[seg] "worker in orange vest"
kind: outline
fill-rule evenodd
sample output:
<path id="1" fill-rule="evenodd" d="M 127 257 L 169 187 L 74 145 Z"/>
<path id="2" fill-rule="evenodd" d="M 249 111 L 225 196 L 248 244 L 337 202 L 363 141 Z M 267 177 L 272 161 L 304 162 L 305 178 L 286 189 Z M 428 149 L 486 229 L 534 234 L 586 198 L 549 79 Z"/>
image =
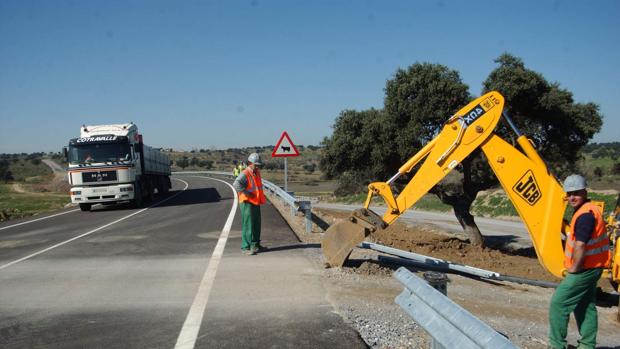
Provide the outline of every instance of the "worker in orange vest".
<path id="1" fill-rule="evenodd" d="M 243 254 L 250 255 L 254 255 L 265 248 L 260 245 L 261 237 L 261 220 L 260 205 L 263 205 L 266 201 L 259 169 L 263 164 L 258 153 L 252 153 L 248 158 L 248 162 L 247 166 L 234 181 L 233 186 L 237 192 L 239 197 L 242 222 L 242 241 L 241 248 Z"/>
<path id="2" fill-rule="evenodd" d="M 596 286 L 604 268 L 609 265 L 611 257 L 608 237 L 606 233 L 606 228 L 600 207 L 590 202 L 587 197 L 586 183 L 585 178 L 579 175 L 572 175 L 566 178 L 563 188 L 567 195 L 568 203 L 574 210 L 565 246 L 564 266 L 566 270 L 566 275 L 555 291 L 550 303 L 549 316 L 549 345 L 553 348 L 565 348 L 567 344 L 566 337 L 570 313 L 574 313 L 580 335 L 579 348 L 595 348 L 598 325 L 596 305 Z"/>

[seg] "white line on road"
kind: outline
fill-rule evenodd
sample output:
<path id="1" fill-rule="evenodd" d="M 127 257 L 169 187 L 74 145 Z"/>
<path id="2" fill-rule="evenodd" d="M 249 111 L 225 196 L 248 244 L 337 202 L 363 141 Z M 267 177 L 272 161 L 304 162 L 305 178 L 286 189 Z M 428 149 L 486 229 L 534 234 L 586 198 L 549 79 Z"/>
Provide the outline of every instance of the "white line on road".
<path id="1" fill-rule="evenodd" d="M 50 218 L 78 211 L 80 211 L 79 209 L 75 209 L 69 211 L 63 212 L 48 216 L 35 219 L 28 221 L 15 224 L 3 227 L 0 228 L 0 230 L 8 229 L 9 228 L 18 226 L 34 222 Z"/>
<path id="2" fill-rule="evenodd" d="M 174 195 L 145 208 L 126 216 L 104 225 L 82 234 L 39 251 L 29 255 L 0 266 L 0 270 L 7 268 L 13 265 L 31 258 L 46 252 L 93 233 L 129 218 L 147 210 L 171 199 L 175 197 L 183 192 L 188 188 L 189 184 L 181 179 L 172 178 L 178 180 L 185 183 L 185 187 L 179 192 Z"/>
<path id="3" fill-rule="evenodd" d="M 193 177 L 213 179 L 227 184 L 233 192 L 234 200 L 233 205 L 218 241 L 209 261 L 196 295 L 176 342 L 175 349 L 193 349 L 197 338 L 210 293 L 224 250 L 229 234 L 238 204 L 238 198 L 235 190 L 230 184 L 224 181 L 214 178 L 198 176 Z"/>

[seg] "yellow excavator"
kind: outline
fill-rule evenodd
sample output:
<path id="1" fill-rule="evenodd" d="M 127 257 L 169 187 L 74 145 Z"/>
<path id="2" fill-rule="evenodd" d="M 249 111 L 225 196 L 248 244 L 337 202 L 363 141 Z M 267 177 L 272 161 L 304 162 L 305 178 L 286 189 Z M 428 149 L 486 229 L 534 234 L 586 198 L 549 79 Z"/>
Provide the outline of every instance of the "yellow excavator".
<path id="1" fill-rule="evenodd" d="M 399 168 L 398 172 L 386 182 L 375 182 L 368 185 L 369 191 L 363 208 L 355 210 L 348 219 L 342 220 L 331 226 L 323 236 L 322 249 L 328 265 L 334 267 L 343 265 L 353 249 L 371 233 L 386 228 L 421 198 L 435 185 L 476 149 L 481 149 L 498 179 L 526 226 L 541 265 L 552 274 L 560 278 L 565 274 L 562 235 L 571 229 L 563 218 L 567 204 L 565 192 L 532 145 L 532 141 L 522 134 L 504 111 L 504 97 L 495 90 L 472 101 L 447 120 L 439 134 Z M 609 278 L 616 287 L 620 279 L 620 248 L 614 248 L 611 265 L 606 269 L 603 277 Z M 517 137 L 516 141 L 520 150 L 500 137 L 494 130 L 502 115 Z M 419 164 L 419 169 L 398 196 L 393 195 L 391 186 L 399 177 L 412 171 Z M 618 206 L 615 214 L 607 220 L 612 247 L 618 246 L 619 236 L 616 217 L 620 210 Z M 376 195 L 381 196 L 388 208 L 382 217 L 370 209 L 371 198 Z"/>

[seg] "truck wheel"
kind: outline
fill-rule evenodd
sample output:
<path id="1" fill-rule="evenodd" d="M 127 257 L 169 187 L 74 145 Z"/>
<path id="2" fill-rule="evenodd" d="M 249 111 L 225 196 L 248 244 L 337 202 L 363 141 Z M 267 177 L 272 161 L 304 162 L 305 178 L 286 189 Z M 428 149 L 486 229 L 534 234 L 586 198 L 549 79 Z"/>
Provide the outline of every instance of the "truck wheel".
<path id="1" fill-rule="evenodd" d="M 168 193 L 168 183 L 166 179 L 164 178 L 159 178 L 158 183 L 158 193 L 160 194 L 164 194 Z"/>
<path id="2" fill-rule="evenodd" d="M 152 180 L 151 180 L 147 183 L 146 187 L 147 193 L 146 198 L 147 202 L 152 202 L 154 199 L 154 193 L 155 187 L 153 184 Z"/>
<path id="3" fill-rule="evenodd" d="M 90 211 L 91 209 L 91 204 L 84 203 L 80 203 L 79 206 L 81 211 Z"/>
<path id="4" fill-rule="evenodd" d="M 132 204 L 135 208 L 139 208 L 141 207 L 143 203 L 142 196 L 142 192 L 141 187 L 139 183 L 136 183 L 134 186 L 134 199 L 132 203 Z"/>

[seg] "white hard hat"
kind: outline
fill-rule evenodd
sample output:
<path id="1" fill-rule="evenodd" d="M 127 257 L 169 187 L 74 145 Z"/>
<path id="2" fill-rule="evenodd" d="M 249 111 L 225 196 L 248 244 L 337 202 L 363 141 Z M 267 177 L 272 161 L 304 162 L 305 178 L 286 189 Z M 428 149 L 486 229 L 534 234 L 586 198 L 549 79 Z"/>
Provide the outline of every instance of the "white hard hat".
<path id="1" fill-rule="evenodd" d="M 262 162 L 259 154 L 257 153 L 251 153 L 248 158 L 248 162 L 253 163 L 256 165 L 261 166 L 262 164 Z"/>
<path id="2" fill-rule="evenodd" d="M 563 186 L 564 191 L 567 192 L 571 192 L 586 189 L 587 184 L 585 179 L 583 176 L 576 174 L 572 174 L 565 179 Z"/>

